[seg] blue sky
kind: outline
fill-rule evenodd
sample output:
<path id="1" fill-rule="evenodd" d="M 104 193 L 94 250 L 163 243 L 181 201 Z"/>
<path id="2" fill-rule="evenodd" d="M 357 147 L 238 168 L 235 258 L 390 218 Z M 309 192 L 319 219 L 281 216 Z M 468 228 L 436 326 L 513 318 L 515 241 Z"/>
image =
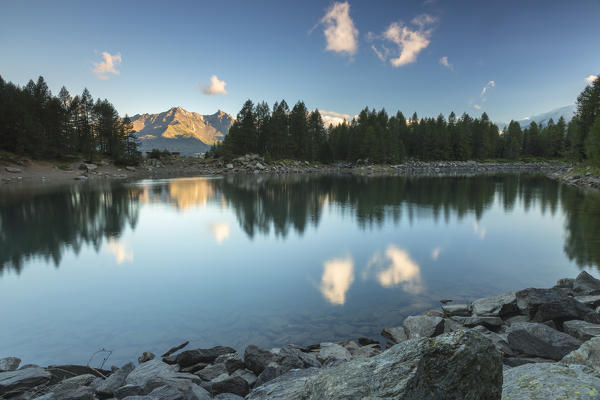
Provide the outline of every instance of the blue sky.
<path id="1" fill-rule="evenodd" d="M 301 98 L 310 107 L 354 116 L 366 106 L 424 116 L 468 112 L 474 116 L 486 111 L 495 122 L 518 119 L 573 103 L 589 77 L 600 74 L 600 0 L 552 1 L 462 1 L 436 0 L 404 1 L 350 1 L 346 3 L 326 1 L 151 2 L 115 1 L 91 2 L 3 0 L 0 15 L 0 76 L 21 85 L 42 74 L 55 94 L 63 84 L 72 92 L 79 93 L 87 86 L 94 97 L 108 98 L 122 114 L 153 113 L 177 106 L 205 114 L 221 109 L 235 115 L 246 99 L 274 101 L 284 98 L 291 105 Z M 204 94 L 214 74 L 212 94 Z M 107 53 L 113 61 L 112 69 L 102 54 Z"/>

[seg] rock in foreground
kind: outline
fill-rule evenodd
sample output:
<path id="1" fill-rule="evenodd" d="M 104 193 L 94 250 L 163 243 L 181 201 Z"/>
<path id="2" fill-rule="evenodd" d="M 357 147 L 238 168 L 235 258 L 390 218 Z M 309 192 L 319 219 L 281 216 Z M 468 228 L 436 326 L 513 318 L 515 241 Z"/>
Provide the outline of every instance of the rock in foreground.
<path id="1" fill-rule="evenodd" d="M 247 398 L 251 400 L 276 399 L 352 399 L 375 398 L 414 399 L 500 399 L 502 390 L 502 358 L 492 343 L 477 332 L 460 330 L 433 338 L 413 339 L 394 346 L 380 355 L 370 358 L 353 361 L 334 367 L 320 370 L 308 369 L 301 372 L 293 371 L 255 389 Z"/>

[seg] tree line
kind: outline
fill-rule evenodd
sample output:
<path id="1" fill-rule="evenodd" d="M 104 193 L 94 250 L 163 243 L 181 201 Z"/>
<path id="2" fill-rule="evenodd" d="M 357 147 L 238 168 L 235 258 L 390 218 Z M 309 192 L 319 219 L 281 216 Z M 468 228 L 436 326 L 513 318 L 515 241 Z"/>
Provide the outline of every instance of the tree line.
<path id="1" fill-rule="evenodd" d="M 82 156 L 87 160 L 92 161 L 99 156 L 106 156 L 122 164 L 136 164 L 141 157 L 131 121 L 127 115 L 121 120 L 116 109 L 108 100 L 94 99 L 86 88 L 81 95 L 73 95 L 63 86 L 57 96 L 53 96 L 44 79 L 41 75 L 35 83 L 32 79 L 23 88 L 5 81 L 0 76 L 0 150 L 40 158 L 60 159 L 71 156 Z"/>
<path id="2" fill-rule="evenodd" d="M 265 101 L 255 105 L 250 99 L 246 101 L 222 144 L 214 146 L 208 155 L 229 158 L 249 153 L 256 153 L 264 156 L 267 160 L 289 158 L 322 162 L 367 160 L 378 163 L 398 163 L 408 159 L 431 160 L 460 160 L 501 158 L 514 160 L 529 157 L 588 159 L 600 165 L 600 78 L 587 86 L 577 99 L 577 111 L 573 119 L 567 124 L 564 118 L 542 125 L 532 122 L 524 129 L 514 120 L 501 130 L 491 121 L 485 112 L 477 119 L 466 113 L 459 117 L 453 112 L 446 118 L 441 114 L 436 118 L 419 118 L 415 112 L 408 120 L 400 111 L 390 117 L 385 109 L 378 110 L 365 108 L 353 119 L 334 126 L 325 127 L 319 109 L 309 112 L 304 102 L 299 101 L 290 109 L 285 100 L 275 103 L 271 109 Z"/>

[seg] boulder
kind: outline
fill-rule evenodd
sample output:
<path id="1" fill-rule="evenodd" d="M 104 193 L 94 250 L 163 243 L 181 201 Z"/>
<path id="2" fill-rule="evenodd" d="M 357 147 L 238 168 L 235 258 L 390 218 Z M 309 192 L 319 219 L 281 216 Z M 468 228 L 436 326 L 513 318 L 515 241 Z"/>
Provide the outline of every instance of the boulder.
<path id="1" fill-rule="evenodd" d="M 244 356 L 244 360 L 246 367 L 257 375 L 259 375 L 270 362 L 275 360 L 275 355 L 269 351 L 258 347 L 254 345 L 250 345 L 245 349 Z"/>
<path id="2" fill-rule="evenodd" d="M 456 316 L 451 318 L 452 320 L 457 322 L 462 325 L 469 328 L 477 326 L 484 326 L 489 329 L 495 330 L 502 326 L 504 322 L 501 318 L 497 317 L 489 316 L 482 316 L 464 317 Z"/>
<path id="3" fill-rule="evenodd" d="M 594 337 L 600 336 L 600 325 L 591 323 L 585 321 L 577 320 L 571 320 L 563 323 L 563 328 L 564 332 L 578 339 L 585 341 L 590 339 Z"/>
<path id="4" fill-rule="evenodd" d="M 189 373 L 194 373 L 206 367 L 211 364 L 205 363 L 198 363 L 191 366 L 183 368 L 180 368 L 180 372 Z M 164 363 L 164 359 L 163 357 L 163 361 Z"/>
<path id="5" fill-rule="evenodd" d="M 515 355 L 514 351 L 510 348 L 508 344 L 504 335 L 500 335 L 496 333 L 489 330 L 483 326 L 477 326 L 472 329 L 473 330 L 480 333 L 493 343 L 497 350 L 500 351 L 503 356 L 511 356 Z"/>
<path id="6" fill-rule="evenodd" d="M 203 388 L 195 384 L 188 381 L 182 381 L 180 382 L 174 382 L 155 388 L 148 396 L 144 396 L 144 399 L 151 400 L 209 400 L 212 398 L 208 392 Z"/>
<path id="7" fill-rule="evenodd" d="M 5 167 L 6 172 L 13 173 L 19 173 L 23 172 L 23 170 L 19 168 L 13 167 Z"/>
<path id="8" fill-rule="evenodd" d="M 199 376 L 202 380 L 206 381 L 210 381 L 223 374 L 228 374 L 227 368 L 224 363 L 215 364 L 209 365 L 203 369 L 195 373 L 195 375 Z"/>
<path id="9" fill-rule="evenodd" d="M 552 320 L 557 320 L 561 321 L 571 319 L 582 319 L 585 315 L 593 310 L 575 300 L 573 297 L 569 296 L 560 289 L 550 288 L 552 289 L 541 289 L 529 288 L 516 292 L 517 304 L 522 313 L 526 315 L 534 322 L 542 322 Z"/>
<path id="10" fill-rule="evenodd" d="M 33 367 L 19 370 L 3 372 L 0 373 L 0 399 L 4 395 L 10 392 L 24 392 L 28 389 L 39 385 L 48 383 L 52 375 L 44 369 L 39 367 Z"/>
<path id="11" fill-rule="evenodd" d="M 221 393 L 231 393 L 236 394 L 240 396 L 246 396 L 249 392 L 250 388 L 246 380 L 241 377 L 237 376 L 231 376 L 224 374 L 217 378 L 212 381 L 207 383 L 203 383 L 202 385 L 208 392 L 214 396 Z"/>
<path id="12" fill-rule="evenodd" d="M 300 368 L 321 367 L 321 364 L 313 354 L 305 353 L 289 345 L 283 347 L 277 352 L 276 357 L 277 363 L 281 366 L 283 373 L 284 373 L 292 369 Z"/>
<path id="13" fill-rule="evenodd" d="M 138 361 L 140 364 L 154 359 L 155 358 L 155 354 L 150 352 L 143 352 L 141 356 L 139 358 L 138 356 Z"/>
<path id="14" fill-rule="evenodd" d="M 513 357 L 505 358 L 503 361 L 505 366 L 512 367 L 516 367 L 522 365 L 531 363 L 554 362 L 554 360 L 552 360 L 536 357 L 524 357 L 518 356 L 520 357 Z"/>
<path id="15" fill-rule="evenodd" d="M 502 397 L 504 399 L 582 399 L 598 399 L 600 395 L 600 378 L 586 373 L 585 367 L 564 365 L 552 363 L 530 363 L 505 370 Z"/>
<path id="16" fill-rule="evenodd" d="M 97 169 L 97 165 L 96 164 L 88 163 L 81 163 L 79 167 L 80 170 L 88 171 L 89 172 L 94 171 Z"/>
<path id="17" fill-rule="evenodd" d="M 573 285 L 573 291 L 579 294 L 584 295 L 593 295 L 600 294 L 600 281 L 585 271 L 582 271 L 576 278 Z"/>
<path id="18" fill-rule="evenodd" d="M 94 380 L 97 378 L 95 375 L 85 374 L 66 379 L 49 389 L 49 393 L 51 393 L 53 399 L 59 400 L 94 400 L 95 398 L 93 388 L 88 386 Z"/>
<path id="19" fill-rule="evenodd" d="M 252 371 L 245 369 L 241 370 L 238 370 L 232 373 L 231 376 L 238 376 L 244 379 L 248 383 L 249 387 L 250 387 L 254 386 L 257 380 L 257 377 Z"/>
<path id="20" fill-rule="evenodd" d="M 577 349 L 567 354 L 560 362 L 564 364 L 578 364 L 583 365 L 600 370 L 600 337 L 595 337 L 585 342 Z"/>
<path id="21" fill-rule="evenodd" d="M 135 368 L 134 363 L 128 363 L 95 386 L 95 391 L 98 396 L 102 398 L 106 398 L 114 396 L 116 390 L 123 386 L 127 377 Z"/>
<path id="22" fill-rule="evenodd" d="M 519 322 L 512 325 L 507 329 L 507 340 L 510 348 L 525 355 L 534 356 L 556 360 L 562 359 L 565 355 L 579 347 L 582 342 L 565 333 L 560 332 L 540 323 Z"/>
<path id="23" fill-rule="evenodd" d="M 400 343 L 406 340 L 408 340 L 408 338 L 405 332 L 404 327 L 400 326 L 399 327 L 385 328 L 382 330 L 381 334 L 384 338 L 388 339 L 395 344 Z"/>
<path id="24" fill-rule="evenodd" d="M 17 370 L 21 362 L 21 359 L 16 357 L 8 357 L 0 359 L 0 372 L 12 371 Z"/>
<path id="25" fill-rule="evenodd" d="M 471 314 L 469 307 L 467 304 L 446 304 L 441 307 L 443 311 L 444 316 L 450 317 L 455 316 L 470 316 Z"/>
<path id="26" fill-rule="evenodd" d="M 191 374 L 177 372 L 177 367 L 164 363 L 159 360 L 152 360 L 137 366 L 126 378 L 125 383 L 131 385 L 135 385 L 141 387 L 146 394 L 158 387 L 173 383 L 178 383 L 181 381 L 191 381 L 195 383 L 200 383 L 201 379 L 195 375 Z"/>
<path id="27" fill-rule="evenodd" d="M 257 386 L 263 385 L 265 383 L 270 381 L 283 374 L 284 372 L 282 368 L 278 363 L 274 362 L 270 362 L 261 373 L 258 377 L 256 383 Z"/>
<path id="28" fill-rule="evenodd" d="M 437 317 L 445 317 L 444 312 L 436 309 L 429 309 L 431 310 L 427 310 L 423 315 Z"/>
<path id="29" fill-rule="evenodd" d="M 409 339 L 428 337 L 433 337 L 442 334 L 444 331 L 444 319 L 439 317 L 434 317 L 422 315 L 420 316 L 409 316 L 404 320 L 403 325 L 405 332 Z"/>
<path id="30" fill-rule="evenodd" d="M 596 307 L 600 306 L 600 295 L 586 295 L 582 296 L 575 296 L 574 298 L 581 303 L 585 304 L 587 306 L 595 309 Z"/>
<path id="31" fill-rule="evenodd" d="M 497 316 L 503 318 L 519 313 L 515 291 L 506 293 L 490 297 L 478 299 L 472 303 L 471 307 L 473 315 L 484 316 Z"/>
<path id="32" fill-rule="evenodd" d="M 168 351 L 161 355 L 161 357 L 169 357 L 169 356 L 185 347 L 189 344 L 189 341 L 187 341 L 177 346 L 175 346 L 169 349 Z"/>
<path id="33" fill-rule="evenodd" d="M 322 364 L 328 366 L 333 365 L 340 362 L 347 361 L 351 360 L 351 355 L 349 351 L 342 346 L 334 343 L 329 342 L 325 342 L 320 344 L 320 349 L 317 358 Z"/>
<path id="34" fill-rule="evenodd" d="M 212 348 L 206 349 L 199 349 L 184 351 L 177 355 L 176 359 L 178 364 L 182 367 L 187 367 L 201 362 L 206 363 L 210 363 L 214 362 L 217 357 L 221 355 L 231 353 L 236 353 L 235 349 L 228 347 L 221 346 L 217 346 Z"/>
<path id="35" fill-rule="evenodd" d="M 357 340 L 358 344 L 361 346 L 365 346 L 373 344 L 374 345 L 379 345 L 379 342 L 370 338 L 364 337 L 359 337 Z"/>
<path id="36" fill-rule="evenodd" d="M 88 367 L 89 366 L 75 365 L 54 365 L 46 368 L 46 371 L 50 372 L 52 376 L 49 385 L 54 385 L 66 379 L 71 378 L 75 376 L 89 374 L 104 378 L 112 373 L 112 371 Z"/>
<path id="37" fill-rule="evenodd" d="M 243 397 L 230 393 L 222 393 L 215 396 L 214 399 L 219 400 L 244 400 Z"/>
<path id="38" fill-rule="evenodd" d="M 347 362 L 331 368 L 295 370 L 253 390 L 247 400 L 278 399 L 381 399 L 385 398 L 404 399 L 500 399 L 502 387 L 502 365 L 501 356 L 490 342 L 477 332 L 469 331 L 459 331 L 430 338 L 412 339 L 396 345 L 375 357 Z"/>
<path id="39" fill-rule="evenodd" d="M 356 349 L 348 349 L 351 354 L 353 359 L 363 358 L 376 356 L 381 353 L 381 350 L 379 344 L 370 344 L 372 345 L 363 346 Z"/>
<path id="40" fill-rule="evenodd" d="M 114 391 L 114 397 L 118 399 L 122 399 L 126 397 L 131 396 L 143 395 L 143 388 L 140 387 L 136 385 L 128 385 L 130 384 L 122 386 Z"/>
<path id="41" fill-rule="evenodd" d="M 559 279 L 556 284 L 555 287 L 561 288 L 572 289 L 574 284 L 575 279 L 571 278 L 561 278 L 563 279 Z"/>
<path id="42" fill-rule="evenodd" d="M 220 356 L 215 359 L 215 364 L 221 363 L 225 365 L 227 372 L 230 374 L 239 369 L 245 369 L 245 364 L 238 352 L 232 353 L 224 354 Z"/>

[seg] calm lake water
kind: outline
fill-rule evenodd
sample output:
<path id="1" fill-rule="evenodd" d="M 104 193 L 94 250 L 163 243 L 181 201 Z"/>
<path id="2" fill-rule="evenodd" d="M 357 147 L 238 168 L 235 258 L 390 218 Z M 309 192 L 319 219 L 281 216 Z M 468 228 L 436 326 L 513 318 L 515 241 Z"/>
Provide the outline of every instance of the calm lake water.
<path id="1" fill-rule="evenodd" d="M 409 178 L 317 177 L 237 177 L 160 180 L 48 189 L 36 192 L 0 192 L 0 356 L 19 356 L 28 364 L 86 363 L 92 353 L 102 347 L 114 351 L 107 365 L 134 360 L 143 350 L 160 354 L 172 346 L 190 339 L 190 348 L 228 344 L 242 351 L 247 344 L 271 347 L 292 343 L 303 345 L 366 336 L 378 338 L 382 327 L 399 325 L 406 316 L 439 307 L 442 297 L 464 302 L 514 289 L 552 286 L 558 278 L 573 277 L 584 268 L 596 276 L 600 262 L 600 196 L 570 188 L 541 176 L 502 176 Z"/>

